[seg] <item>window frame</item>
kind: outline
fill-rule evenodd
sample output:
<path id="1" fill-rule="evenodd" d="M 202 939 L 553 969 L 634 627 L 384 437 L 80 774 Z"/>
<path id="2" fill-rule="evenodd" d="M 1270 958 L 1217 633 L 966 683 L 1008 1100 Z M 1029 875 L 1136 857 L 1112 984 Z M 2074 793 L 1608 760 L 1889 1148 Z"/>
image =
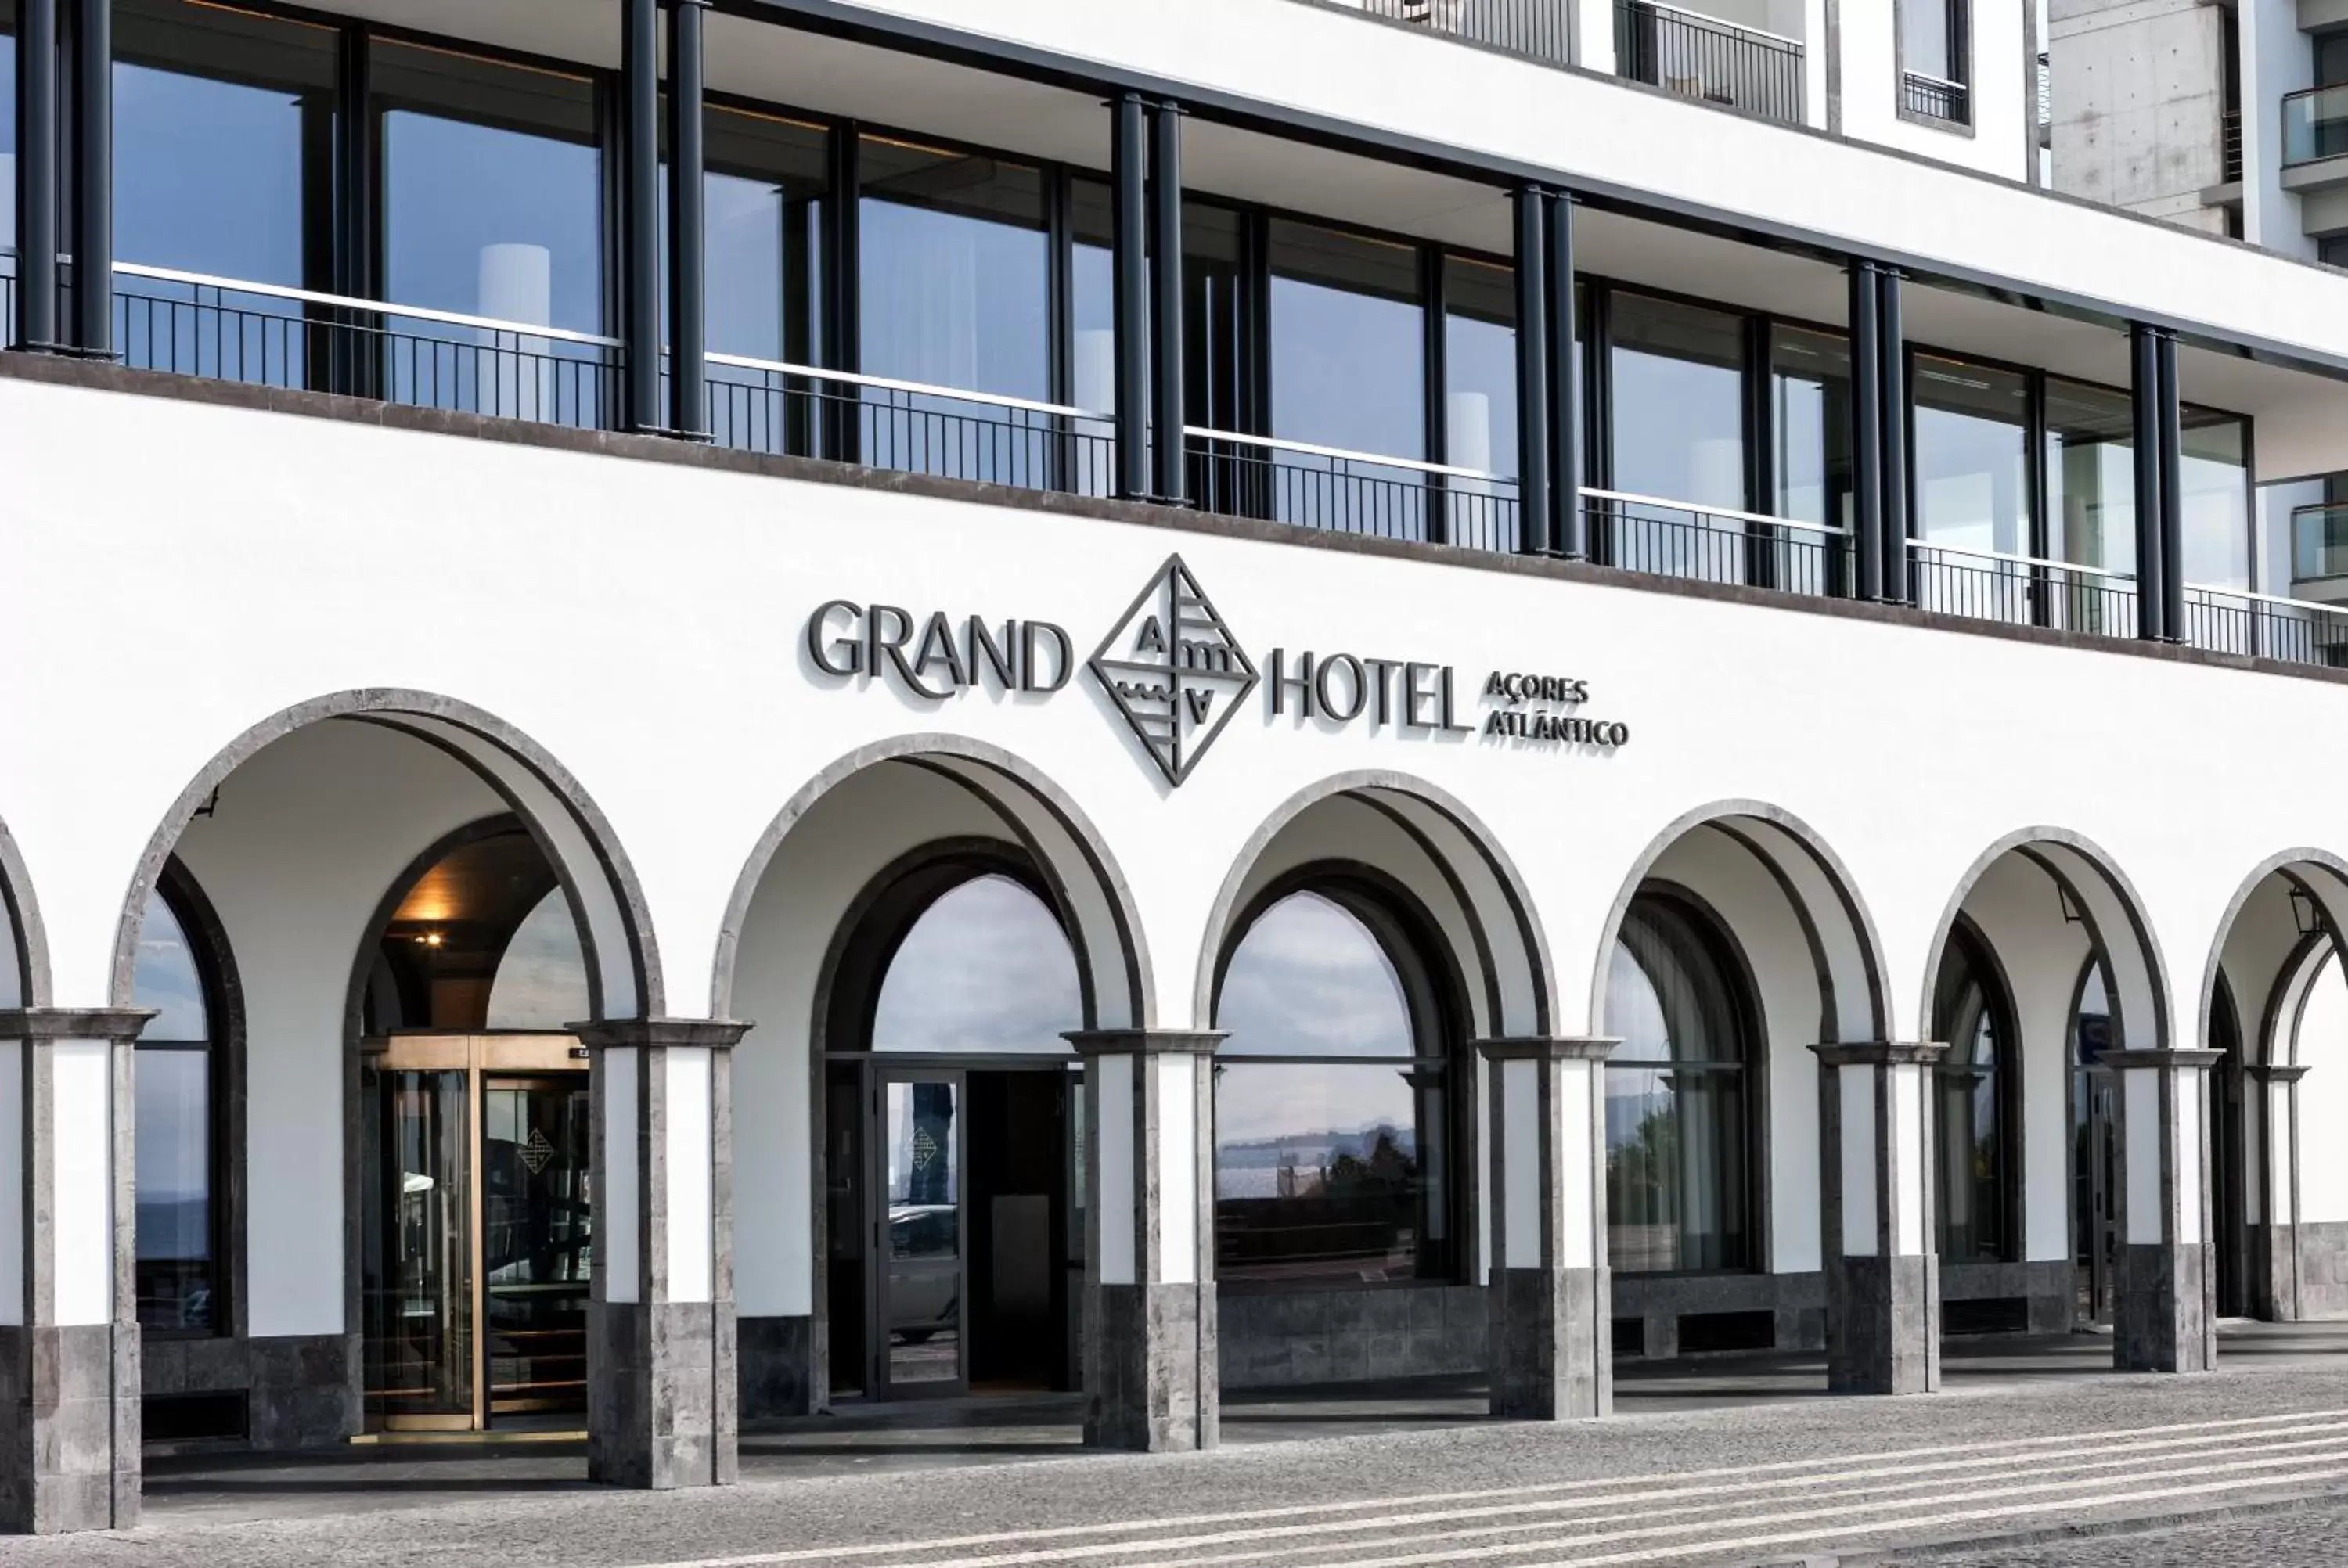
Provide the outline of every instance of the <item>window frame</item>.
<path id="1" fill-rule="evenodd" d="M 1361 923 L 1395 972 L 1411 1022 L 1414 1053 L 1406 1057 L 1235 1053 L 1213 1065 L 1433 1068 L 1442 1071 L 1447 1159 L 1440 1179 L 1450 1253 L 1446 1267 L 1435 1276 L 1334 1286 L 1323 1279 L 1297 1282 L 1218 1278 L 1225 1293 L 1278 1295 L 1320 1290 L 1395 1290 L 1445 1288 L 1475 1282 L 1477 1276 L 1478 1204 L 1484 1183 L 1477 1126 L 1480 1085 L 1470 1037 L 1474 1033 L 1466 985 L 1431 911 L 1396 878 L 1368 863 L 1333 857 L 1302 864 L 1266 883 L 1232 920 L 1215 962 L 1210 1018 L 1219 1019 L 1225 982 L 1232 958 L 1262 917 L 1297 894 L 1311 893 L 1334 904 Z"/>
<path id="2" fill-rule="evenodd" d="M 1969 137 L 1974 134 L 1972 6 L 1969 0 L 1896 0 L 1894 21 L 1896 109 L 1901 120 Z M 1907 59 L 1907 7 L 1920 4 L 1938 5 L 1943 8 L 1950 75 L 1942 78 L 1911 68 Z M 1952 113 L 1942 115 L 1917 108 L 1910 88 L 1911 78 L 1920 78 L 1959 89 L 1951 96 Z"/>
<path id="3" fill-rule="evenodd" d="M 167 859 L 152 891 L 175 918 L 187 943 L 204 1003 L 208 1038 L 202 1041 L 141 1038 L 134 1042 L 134 1081 L 139 1054 L 207 1052 L 207 1224 L 213 1304 L 210 1326 L 140 1327 L 140 1335 L 150 1339 L 199 1341 L 242 1336 L 242 1107 L 235 1087 L 242 1071 L 244 1021 L 242 987 L 223 926 L 200 884 L 175 855 Z M 134 1215 L 133 1264 L 135 1317 L 137 1261 Z"/>
<path id="4" fill-rule="evenodd" d="M 1995 1108 L 1998 1119 L 1997 1169 L 1994 1175 L 2000 1244 L 1993 1255 L 1952 1255 L 1946 1251 L 1948 1215 L 1944 1184 L 1935 1185 L 1934 1245 L 1943 1266 L 1990 1266 L 2024 1261 L 2023 1227 L 2024 1219 L 2024 1078 L 2019 1018 L 2009 979 L 1993 945 L 1973 921 L 1960 911 L 1950 933 L 1941 961 L 1942 969 L 1961 954 L 1983 998 L 1983 1006 L 1994 1033 L 1998 1055 L 1993 1068 Z M 1935 1147 L 1941 1145 L 1946 1130 L 1946 1101 L 1936 1094 Z M 1941 975 L 1935 975 L 1933 1035 L 1946 1033 L 1940 1011 Z M 1935 1066 L 1936 1085 L 1946 1085 L 1951 1072 L 1945 1056 Z M 1936 1184 L 1945 1176 L 1945 1166 L 1936 1161 Z M 1983 1075 L 1978 1070 L 1960 1070 L 1971 1080 Z"/>

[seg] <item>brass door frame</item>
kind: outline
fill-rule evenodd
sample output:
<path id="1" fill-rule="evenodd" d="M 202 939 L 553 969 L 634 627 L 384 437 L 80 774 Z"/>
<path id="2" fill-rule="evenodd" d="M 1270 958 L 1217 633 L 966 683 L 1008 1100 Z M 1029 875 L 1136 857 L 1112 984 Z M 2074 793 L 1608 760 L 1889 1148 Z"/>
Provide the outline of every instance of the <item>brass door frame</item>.
<path id="1" fill-rule="evenodd" d="M 386 1431 L 486 1431 L 489 1426 L 487 1317 L 483 1194 L 480 1167 L 485 1134 L 484 1089 L 487 1077 L 576 1076 L 587 1071 L 588 1053 L 573 1035 L 551 1033 L 488 1033 L 403 1032 L 361 1040 L 360 1050 L 377 1071 L 464 1071 L 467 1075 L 468 1236 L 472 1409 L 469 1417 L 457 1414 L 385 1416 L 381 1423 Z"/>

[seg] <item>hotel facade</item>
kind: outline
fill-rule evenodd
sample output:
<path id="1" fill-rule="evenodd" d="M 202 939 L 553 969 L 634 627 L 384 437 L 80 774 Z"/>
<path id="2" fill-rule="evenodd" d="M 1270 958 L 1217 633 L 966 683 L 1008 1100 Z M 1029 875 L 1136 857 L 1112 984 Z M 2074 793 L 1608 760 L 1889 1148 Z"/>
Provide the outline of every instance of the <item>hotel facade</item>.
<path id="1" fill-rule="evenodd" d="M 2043 189 L 2033 8 L 2012 0 L 0 0 L 6 341 L 0 369 L 0 1526 L 48 1532 L 134 1523 L 145 1450 L 211 1442 L 287 1450 L 407 1433 L 584 1429 L 597 1480 L 642 1488 L 727 1483 L 744 1422 L 925 1398 L 1080 1391 L 1087 1442 L 1151 1451 L 1213 1445 L 1223 1389 L 1480 1376 L 1500 1419 L 1603 1418 L 1618 1363 L 1823 1351 L 1838 1391 L 1929 1396 L 1946 1336 L 2107 1332 L 2119 1368 L 2208 1371 L 2219 1317 L 2348 1315 L 2348 996 L 2334 948 L 2348 915 L 2348 613 L 2291 589 L 2330 559 L 2285 501 L 2348 466 L 2348 273 Z"/>

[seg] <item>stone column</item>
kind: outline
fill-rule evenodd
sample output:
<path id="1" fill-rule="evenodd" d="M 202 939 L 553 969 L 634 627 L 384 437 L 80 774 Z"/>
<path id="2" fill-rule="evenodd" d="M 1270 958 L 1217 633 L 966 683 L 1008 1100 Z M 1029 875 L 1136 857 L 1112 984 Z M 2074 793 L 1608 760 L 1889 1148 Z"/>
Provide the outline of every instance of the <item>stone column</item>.
<path id="1" fill-rule="evenodd" d="M 2253 1310 L 2269 1321 L 2300 1321 L 2303 1317 L 2302 1259 L 2298 1235 L 2298 1085 L 2308 1071 L 2305 1065 L 2246 1064 L 2242 1071 L 2250 1086 L 2250 1102 L 2246 1107 L 2244 1142 L 2249 1153 L 2246 1189 L 2250 1200 L 2249 1265 L 2251 1273 Z"/>
<path id="2" fill-rule="evenodd" d="M 134 1527 L 139 1517 L 141 1370 L 135 1292 L 134 1041 L 152 1010 L 39 1009 L 0 1012 L 0 1530 L 40 1533 Z"/>
<path id="3" fill-rule="evenodd" d="M 1904 1394 L 1936 1392 L 1941 1386 L 1941 1317 L 1932 1174 L 1934 1067 L 1946 1048 L 1941 1044 L 1879 1042 L 1813 1046 L 1821 1063 L 1822 1242 L 1826 1266 L 1829 1388 L 1836 1392 Z"/>
<path id="4" fill-rule="evenodd" d="M 2116 1075 L 2116 1143 L 2123 1162 L 2116 1204 L 2121 1240 L 2116 1259 L 2114 1363 L 2121 1370 L 2197 1372 L 2213 1370 L 2216 1359 L 2215 1267 L 2209 1199 L 2209 1090 L 2210 1071 L 2223 1053 L 2207 1050 L 2120 1050 L 2103 1052 L 2096 1064 Z"/>
<path id="5" fill-rule="evenodd" d="M 1213 1448 L 1219 1440 L 1219 1379 L 1212 1207 L 1213 1052 L 1223 1036 L 1214 1031 L 1109 1030 L 1072 1033 L 1068 1038 L 1086 1062 L 1086 1295 L 1084 1330 L 1085 1440 L 1088 1445 L 1141 1452 Z"/>
<path id="6" fill-rule="evenodd" d="M 730 1050 L 751 1025 L 737 1021 L 654 1019 L 597 1021 L 572 1027 L 591 1053 L 595 1242 L 589 1338 L 589 1475 L 605 1484 L 656 1490 L 731 1484 L 736 1474 L 737 1379 L 730 1205 Z"/>
<path id="7" fill-rule="evenodd" d="M 1489 1184 L 1493 1259 L 1489 1270 L 1488 1408 L 1497 1418 L 1543 1420 L 1596 1418 L 1612 1413 L 1611 1285 L 1605 1259 L 1604 1062 L 1618 1040 L 1591 1037 L 1486 1040 L 1478 1048 L 1489 1064 Z"/>

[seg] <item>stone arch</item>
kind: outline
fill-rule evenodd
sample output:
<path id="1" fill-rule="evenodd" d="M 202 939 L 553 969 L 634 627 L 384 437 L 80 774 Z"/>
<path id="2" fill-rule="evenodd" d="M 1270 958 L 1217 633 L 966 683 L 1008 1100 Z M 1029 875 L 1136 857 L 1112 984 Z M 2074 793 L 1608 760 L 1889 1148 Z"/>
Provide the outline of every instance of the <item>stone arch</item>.
<path id="1" fill-rule="evenodd" d="M 51 999 L 49 965 L 46 934 L 35 889 L 18 847 L 5 821 L 0 821 L 0 918 L 5 918 L 6 951 L 0 951 L 0 960 L 12 966 L 17 1005 L 29 1009 L 49 1006 Z"/>
<path id="2" fill-rule="evenodd" d="M 526 824 L 557 870 L 588 954 L 591 1000 L 597 1019 L 659 1015 L 664 1009 L 664 990 L 646 901 L 635 873 L 602 811 L 567 768 L 523 732 L 494 715 L 454 698 L 408 689 L 368 688 L 335 693 L 285 709 L 246 730 L 202 767 L 166 813 L 134 872 L 118 927 L 111 986 L 115 1005 L 129 1005 L 144 902 L 184 834 L 241 766 L 273 743 L 335 719 L 377 725 L 430 747 L 456 761 Z"/>
<path id="3" fill-rule="evenodd" d="M 1811 826 L 1783 808 L 1751 800 L 1726 800 L 1696 808 L 1673 820 L 1651 840 L 1624 877 L 1602 927 L 1594 959 L 1590 1020 L 1591 1032 L 1603 1034 L 1607 984 L 1613 947 L 1632 902 L 1651 876 L 1663 873 L 1718 904 L 1710 886 L 1739 864 L 1760 870 L 1794 918 L 1815 974 L 1818 995 L 1818 1034 L 1807 1043 L 1882 1040 L 1890 1032 L 1887 968 L 1873 919 L 1840 857 Z M 1713 851 L 1710 868 L 1701 864 L 1704 850 Z"/>
<path id="4" fill-rule="evenodd" d="M 2320 965 L 2312 948 L 2330 948 L 2335 933 L 2348 928 L 2348 859 L 2325 850 L 2302 846 L 2268 856 L 2244 878 L 2219 917 L 2205 966 L 2199 999 L 2199 1040 L 2211 1039 L 2219 982 L 2229 983 L 2238 1008 L 2245 1053 L 2262 1063 L 2288 1066 L 2299 1001 Z M 2312 928 L 2302 928 L 2311 909 L 2316 917 Z"/>
<path id="5" fill-rule="evenodd" d="M 1440 788 L 1411 775 L 1382 770 L 1334 775 L 1303 789 L 1281 804 L 1245 842 L 1215 897 L 1205 928 L 1193 998 L 1194 1017 L 1202 1023 L 1212 1018 L 1220 968 L 1237 921 L 1259 889 L 1298 865 L 1337 858 L 1357 861 L 1406 887 L 1432 919 L 1456 968 L 1466 979 L 1473 1031 L 1488 1038 L 1550 1035 L 1558 1024 L 1555 978 L 1537 911 L 1515 863 L 1486 825 L 1463 804 Z M 1348 819 L 1356 826 L 1338 851 L 1315 831 L 1324 825 L 1341 832 Z"/>

